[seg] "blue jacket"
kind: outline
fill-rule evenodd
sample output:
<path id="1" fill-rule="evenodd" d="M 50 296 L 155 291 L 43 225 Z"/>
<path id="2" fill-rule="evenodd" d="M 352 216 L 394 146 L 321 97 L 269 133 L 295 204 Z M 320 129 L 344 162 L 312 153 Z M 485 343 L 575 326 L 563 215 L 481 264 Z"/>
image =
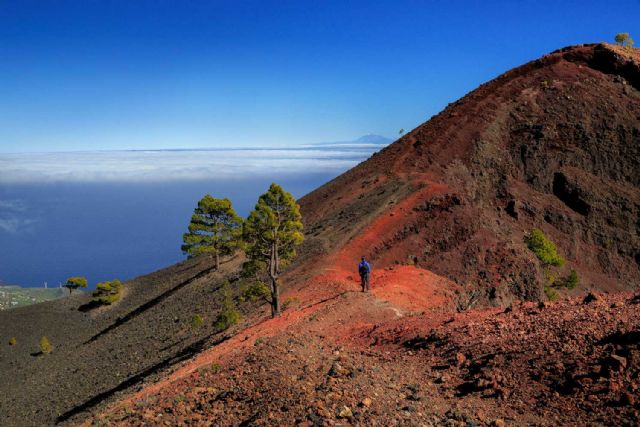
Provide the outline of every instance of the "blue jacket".
<path id="1" fill-rule="evenodd" d="M 365 260 L 365 261 L 360 262 L 360 264 L 358 266 L 358 270 L 361 275 L 365 274 L 369 274 L 371 270 L 370 264 Z"/>

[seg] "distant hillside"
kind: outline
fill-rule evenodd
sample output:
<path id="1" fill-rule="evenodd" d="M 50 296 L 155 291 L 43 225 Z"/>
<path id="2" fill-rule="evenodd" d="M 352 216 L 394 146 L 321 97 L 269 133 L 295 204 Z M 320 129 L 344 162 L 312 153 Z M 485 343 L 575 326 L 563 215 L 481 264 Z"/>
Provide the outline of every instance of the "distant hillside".
<path id="1" fill-rule="evenodd" d="M 12 285 L 10 286 L 0 286 L 0 310 L 4 310 L 36 304 L 47 301 L 59 299 L 69 295 L 67 289 L 57 288 L 25 288 L 18 286 Z"/>
<path id="2" fill-rule="evenodd" d="M 368 134 L 355 139 L 357 140 L 345 141 L 341 141 L 323 142 L 311 145 L 315 146 L 347 146 L 370 145 L 387 145 L 393 142 L 393 140 L 389 138 L 379 135 L 372 134 Z"/>

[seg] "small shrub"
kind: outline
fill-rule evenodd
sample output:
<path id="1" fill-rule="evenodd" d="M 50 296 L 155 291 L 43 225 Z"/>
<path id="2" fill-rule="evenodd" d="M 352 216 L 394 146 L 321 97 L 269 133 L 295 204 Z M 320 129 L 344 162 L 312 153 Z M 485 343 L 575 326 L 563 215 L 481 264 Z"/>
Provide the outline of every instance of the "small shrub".
<path id="1" fill-rule="evenodd" d="M 544 291 L 547 297 L 550 301 L 554 301 L 558 299 L 558 294 L 554 288 L 548 285 L 545 285 L 544 287 Z"/>
<path id="2" fill-rule="evenodd" d="M 534 252 L 534 253 L 544 266 L 556 266 L 561 267 L 565 262 L 564 258 L 557 253 L 557 249 L 554 243 L 546 237 L 540 229 L 533 229 L 525 238 L 525 242 L 530 250 Z"/>
<path id="3" fill-rule="evenodd" d="M 259 346 L 264 343 L 264 339 L 261 337 L 259 337 L 255 340 L 254 345 L 255 347 Z"/>
<path id="4" fill-rule="evenodd" d="M 40 350 L 43 354 L 48 354 L 52 352 L 53 348 L 49 340 L 46 336 L 41 337 L 41 338 L 39 342 Z"/>
<path id="5" fill-rule="evenodd" d="M 202 374 L 206 374 L 211 373 L 215 374 L 216 373 L 221 369 L 221 365 L 217 363 L 212 363 L 211 365 L 207 365 L 203 366 L 198 369 L 198 372 Z"/>
<path id="6" fill-rule="evenodd" d="M 263 282 L 257 279 L 254 283 L 247 285 L 243 287 L 240 299 L 242 301 L 250 301 L 254 302 L 259 300 L 263 300 L 269 302 L 269 296 L 271 295 L 271 291 L 269 287 Z"/>
<path id="7" fill-rule="evenodd" d="M 194 331 L 197 330 L 203 326 L 204 322 L 202 316 L 198 314 L 194 314 L 191 319 L 190 323 L 191 327 Z"/>
<path id="8" fill-rule="evenodd" d="M 8 342 L 9 346 L 15 346 L 17 343 L 17 339 L 15 337 L 11 337 Z"/>
<path id="9" fill-rule="evenodd" d="M 223 331 L 238 323 L 241 319 L 241 315 L 234 307 L 229 309 L 224 309 L 218 316 L 215 325 L 218 330 Z"/>
<path id="10" fill-rule="evenodd" d="M 117 301 L 121 298 L 123 287 L 122 283 L 117 279 L 112 280 L 114 281 L 109 281 L 98 283 L 96 286 L 96 291 L 93 292 L 92 297 L 92 302 L 105 305 L 109 305 Z"/>
<path id="11" fill-rule="evenodd" d="M 569 275 L 558 280 L 557 285 L 560 286 L 564 287 L 568 289 L 572 289 L 576 288 L 579 284 L 579 278 L 577 273 L 575 270 L 571 270 L 570 274 Z"/>
<path id="12" fill-rule="evenodd" d="M 228 281 L 225 281 L 220 291 L 223 297 L 222 306 L 222 311 L 218 316 L 215 323 L 216 328 L 220 331 L 223 331 L 236 324 L 241 320 L 241 314 L 237 309 L 231 293 L 230 285 Z"/>

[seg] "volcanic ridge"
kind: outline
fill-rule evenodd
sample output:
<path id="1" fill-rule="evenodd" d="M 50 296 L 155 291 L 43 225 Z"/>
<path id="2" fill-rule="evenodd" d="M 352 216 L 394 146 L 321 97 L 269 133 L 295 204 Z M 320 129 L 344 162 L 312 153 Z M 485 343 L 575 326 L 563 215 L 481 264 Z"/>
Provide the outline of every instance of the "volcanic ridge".
<path id="1" fill-rule="evenodd" d="M 564 48 L 510 71 L 479 87 L 371 158 L 299 200 L 307 237 L 297 259 L 281 279 L 287 308 L 278 318 L 268 318 L 268 307 L 254 302 L 239 302 L 245 320 L 223 332 L 212 325 L 221 305 L 218 289 L 225 278 L 236 284 L 242 257 L 232 258 L 215 272 L 210 259 L 197 258 L 125 283 L 126 296 L 112 307 L 86 311 L 86 295 L 0 313 L 0 339 L 35 343 L 40 335 L 48 335 L 56 349 L 49 355 L 39 358 L 28 345 L 0 346 L 0 412 L 6 425 L 403 425 L 634 425 L 640 416 L 640 296 L 636 295 L 640 277 L 640 53 L 604 43 Z M 543 289 L 549 273 L 524 242 L 531 230 L 540 228 L 568 261 L 554 273 L 560 276 L 575 270 L 580 280 L 576 289 L 560 290 L 560 300 L 548 302 Z M 360 293 L 356 265 L 362 255 L 372 261 L 371 293 Z M 206 324 L 195 333 L 186 326 L 192 313 L 202 312 Z"/>

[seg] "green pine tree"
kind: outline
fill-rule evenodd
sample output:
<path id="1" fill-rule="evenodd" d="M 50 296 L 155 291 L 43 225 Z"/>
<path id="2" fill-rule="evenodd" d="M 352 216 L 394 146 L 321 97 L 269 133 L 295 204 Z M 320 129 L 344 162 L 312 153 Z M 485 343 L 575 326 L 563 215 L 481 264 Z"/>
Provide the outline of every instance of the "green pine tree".
<path id="1" fill-rule="evenodd" d="M 246 251 L 249 261 L 246 267 L 250 269 L 265 270 L 270 280 L 272 316 L 278 315 L 280 311 L 278 280 L 282 267 L 296 256 L 296 247 L 302 243 L 304 239 L 302 231 L 303 227 L 301 220 L 300 208 L 291 194 L 278 185 L 273 183 L 267 192 L 260 196 L 258 202 L 246 221 L 244 228 L 244 238 L 247 245 Z"/>
<path id="2" fill-rule="evenodd" d="M 534 228 L 529 234 L 525 236 L 525 242 L 530 250 L 534 252 L 534 253 L 545 267 L 554 266 L 562 267 L 566 260 L 560 255 L 558 254 L 556 246 L 552 241 L 548 239 L 540 229 Z"/>
<path id="3" fill-rule="evenodd" d="M 614 39 L 616 43 L 618 45 L 626 47 L 628 49 L 632 49 L 635 43 L 634 41 L 627 32 L 623 32 L 625 33 L 620 33 L 616 34 Z"/>
<path id="4" fill-rule="evenodd" d="M 236 213 L 229 199 L 217 199 L 207 194 L 199 201 L 189 224 L 188 231 L 183 237 L 182 251 L 191 257 L 206 253 L 212 254 L 215 258 L 216 269 L 219 269 L 221 256 L 232 254 L 241 244 L 242 230 L 242 219 Z"/>
<path id="5" fill-rule="evenodd" d="M 98 304 L 109 305 L 121 299 L 123 289 L 123 285 L 117 278 L 112 281 L 107 281 L 96 284 L 96 290 L 92 294 L 92 301 Z"/>
<path id="6" fill-rule="evenodd" d="M 614 39 L 616 43 L 620 45 L 624 45 L 625 43 L 629 38 L 629 33 L 625 33 L 627 32 L 623 33 L 620 33 L 616 34 Z"/>
<path id="7" fill-rule="evenodd" d="M 72 277 L 67 279 L 66 283 L 64 286 L 69 289 L 70 293 L 71 294 L 73 290 L 75 290 L 79 288 L 86 288 L 88 284 L 87 279 L 84 277 Z"/>

